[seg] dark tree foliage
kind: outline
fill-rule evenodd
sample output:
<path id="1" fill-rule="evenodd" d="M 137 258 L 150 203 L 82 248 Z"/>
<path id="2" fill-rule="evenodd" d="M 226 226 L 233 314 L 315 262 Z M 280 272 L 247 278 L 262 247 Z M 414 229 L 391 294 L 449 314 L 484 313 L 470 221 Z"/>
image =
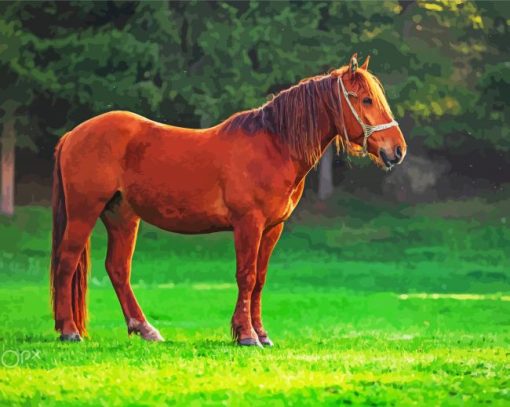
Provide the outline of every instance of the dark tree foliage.
<path id="1" fill-rule="evenodd" d="M 322 73 L 346 63 L 353 52 L 372 56 L 370 69 L 382 79 L 397 119 L 401 121 L 411 144 L 430 151 L 438 151 L 453 159 L 479 151 L 507 153 L 510 148 L 508 127 L 510 103 L 509 20 L 510 3 L 478 1 L 389 1 L 371 2 L 317 2 L 313 1 L 247 2 L 122 2 L 0 2 L 0 74 L 2 124 L 11 118 L 15 123 L 17 148 L 28 148 L 49 159 L 55 141 L 67 130 L 91 116 L 114 109 L 130 110 L 160 121 L 190 127 L 213 125 L 235 112 L 260 105 L 272 94 L 306 77 Z"/>

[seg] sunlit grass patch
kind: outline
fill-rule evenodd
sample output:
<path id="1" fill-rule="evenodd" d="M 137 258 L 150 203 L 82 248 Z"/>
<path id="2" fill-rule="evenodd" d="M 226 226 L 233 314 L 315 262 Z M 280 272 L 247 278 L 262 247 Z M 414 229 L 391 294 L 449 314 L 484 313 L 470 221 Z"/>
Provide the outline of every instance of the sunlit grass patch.
<path id="1" fill-rule="evenodd" d="M 451 399 L 458 403 L 501 402 L 509 398 L 505 392 L 510 374 L 508 358 L 510 303 L 501 301 L 488 301 L 493 306 L 480 308 L 479 301 L 460 301 L 446 297 L 440 301 L 403 301 L 392 293 L 361 294 L 343 290 L 314 291 L 312 287 L 302 287 L 295 292 L 268 291 L 265 297 L 267 326 L 277 346 L 271 349 L 245 349 L 234 346 L 229 338 L 229 321 L 236 292 L 234 288 L 197 290 L 194 285 L 170 287 L 138 287 L 137 293 L 151 320 L 168 340 L 161 344 L 143 342 L 137 337 L 128 338 L 113 289 L 91 288 L 91 307 L 90 338 L 79 344 L 60 344 L 52 331 L 45 287 L 0 288 L 0 305 L 9 315 L 0 328 L 1 348 L 20 352 L 39 351 L 39 357 L 26 360 L 17 366 L 0 368 L 0 399 L 7 403 L 27 403 L 37 399 L 40 403 L 85 404 L 165 403 L 234 404 L 309 404 L 324 403 L 427 404 L 432 400 Z"/>
<path id="2" fill-rule="evenodd" d="M 402 300 L 415 299 L 429 299 L 433 300 L 446 299 L 451 299 L 461 301 L 510 301 L 510 295 L 495 294 L 491 294 L 455 293 L 413 293 L 411 294 L 401 294 L 397 297 Z"/>
<path id="3" fill-rule="evenodd" d="M 93 268 L 89 286 L 90 336 L 80 344 L 61 344 L 52 328 L 48 283 L 49 211 L 39 208 L 23 208 L 12 221 L 0 221 L 0 356 L 8 352 L 0 369 L 0 405 L 176 405 L 408 405 L 510 405 L 510 368 L 510 264 L 505 253 L 508 229 L 496 221 L 484 225 L 449 215 L 454 212 L 447 207 L 413 209 L 413 218 L 402 213 L 380 213 L 366 202 L 351 205 L 353 214 L 340 220 L 323 219 L 312 226 L 290 222 L 273 257 L 264 294 L 264 323 L 276 345 L 273 349 L 247 349 L 235 347 L 230 338 L 229 325 L 237 294 L 234 253 L 230 234 L 184 237 L 165 233 L 143 224 L 133 266 L 134 290 L 150 322 L 160 330 L 167 341 L 162 344 L 147 343 L 128 335 L 121 310 L 104 267 L 106 236 L 99 225 L 92 243 Z M 483 218 L 493 214 L 477 201 L 469 213 Z M 370 213 L 369 219 L 356 218 Z"/>

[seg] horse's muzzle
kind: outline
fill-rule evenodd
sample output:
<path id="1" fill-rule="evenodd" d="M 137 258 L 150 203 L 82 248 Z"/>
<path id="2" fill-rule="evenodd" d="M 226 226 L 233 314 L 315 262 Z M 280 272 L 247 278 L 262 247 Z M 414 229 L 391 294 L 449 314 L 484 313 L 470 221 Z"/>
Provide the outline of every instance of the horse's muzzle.
<path id="1" fill-rule="evenodd" d="M 399 164 L 402 162 L 403 157 L 402 148 L 398 145 L 395 149 L 394 154 L 394 158 L 390 159 L 384 150 L 385 149 L 380 149 L 379 154 L 382 161 L 387 169 L 391 169 L 394 165 Z"/>

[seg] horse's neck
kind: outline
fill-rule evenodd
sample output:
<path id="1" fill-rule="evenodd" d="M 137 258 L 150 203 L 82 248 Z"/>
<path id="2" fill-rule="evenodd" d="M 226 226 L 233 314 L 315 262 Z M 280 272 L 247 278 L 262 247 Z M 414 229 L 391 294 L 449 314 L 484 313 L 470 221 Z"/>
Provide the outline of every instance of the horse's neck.
<path id="1" fill-rule="evenodd" d="M 337 132 L 328 112 L 325 109 L 319 112 L 320 117 L 321 129 L 321 158 L 337 134 Z M 293 160 L 297 175 L 296 178 L 296 185 L 299 184 L 314 166 L 319 163 L 311 163 L 304 158 L 295 158 Z"/>

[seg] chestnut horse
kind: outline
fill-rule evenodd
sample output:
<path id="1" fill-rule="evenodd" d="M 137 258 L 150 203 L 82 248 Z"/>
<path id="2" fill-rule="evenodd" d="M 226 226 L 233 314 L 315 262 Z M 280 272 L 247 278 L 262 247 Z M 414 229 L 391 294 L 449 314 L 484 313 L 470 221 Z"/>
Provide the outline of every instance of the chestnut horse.
<path id="1" fill-rule="evenodd" d="M 351 154 L 368 154 L 377 165 L 387 169 L 402 161 L 406 151 L 406 143 L 388 105 L 380 82 L 367 70 L 368 58 L 359 69 L 355 54 L 348 65 L 324 75 L 309 78 L 282 92 L 261 107 L 236 114 L 215 127 L 196 130 L 161 124 L 129 112 L 115 111 L 103 114 L 82 123 L 63 137 L 56 147 L 53 192 L 53 240 L 51 282 L 55 328 L 61 335 L 61 340 L 79 341 L 85 333 L 87 276 L 90 235 L 98 217 L 104 222 L 108 235 L 106 268 L 121 305 L 129 333 L 136 333 L 146 340 L 163 341 L 159 332 L 148 322 L 135 297 L 130 283 L 131 263 L 140 219 L 169 231 L 185 234 L 198 234 L 233 230 L 236 253 L 238 296 L 231 323 L 233 335 L 238 344 L 252 346 L 272 345 L 261 319 L 261 295 L 271 254 L 281 235 L 284 223 L 292 213 L 303 193 L 305 177 L 334 138 Z"/>

